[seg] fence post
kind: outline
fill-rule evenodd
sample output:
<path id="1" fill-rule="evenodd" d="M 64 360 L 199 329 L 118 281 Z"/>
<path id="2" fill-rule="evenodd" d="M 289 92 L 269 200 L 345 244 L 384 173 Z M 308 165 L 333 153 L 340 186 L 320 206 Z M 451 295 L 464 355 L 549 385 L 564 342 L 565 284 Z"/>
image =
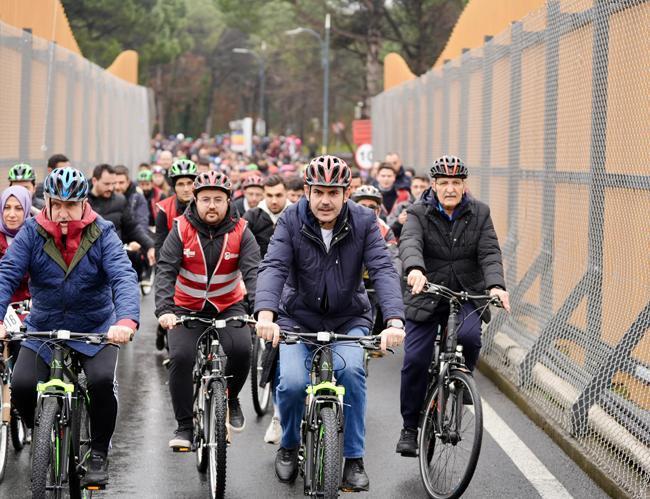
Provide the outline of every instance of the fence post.
<path id="1" fill-rule="evenodd" d="M 481 200 L 485 202 L 489 202 L 490 173 L 491 151 L 491 140 L 492 132 L 491 128 L 492 108 L 493 66 L 492 55 L 494 51 L 493 44 L 489 42 L 494 38 L 490 35 L 484 36 L 483 69 L 482 102 L 481 123 L 481 144 L 480 167 L 481 177 L 480 192 Z"/>
<path id="2" fill-rule="evenodd" d="M 55 124 L 54 114 L 55 104 L 57 95 L 56 88 L 57 73 L 58 63 L 56 54 L 57 52 L 57 45 L 55 41 L 51 41 L 49 45 L 50 55 L 48 61 L 48 90 L 46 116 L 44 139 L 44 144 L 43 159 L 46 159 L 54 153 L 54 122 Z M 44 176 L 47 174 L 47 168 L 45 164 L 42 169 Z"/>
<path id="3" fill-rule="evenodd" d="M 18 160 L 21 162 L 31 162 L 29 155 L 31 119 L 32 58 L 32 54 L 33 50 L 31 29 L 27 28 L 23 28 L 21 40 L 21 80 L 20 103 L 19 150 L 19 156 Z"/>
<path id="4" fill-rule="evenodd" d="M 81 159 L 83 165 L 88 166 L 89 164 L 89 116 L 90 72 L 91 66 L 89 62 L 85 62 L 85 68 L 80 73 L 80 77 L 82 84 L 83 91 L 82 96 L 81 123 L 82 132 Z"/>
<path id="5" fill-rule="evenodd" d="M 459 113 L 458 136 L 458 155 L 467 163 L 467 143 L 468 121 L 468 115 L 469 111 L 468 107 L 469 89 L 469 74 L 470 64 L 469 49 L 463 47 L 462 52 L 460 70 L 460 92 Z"/>
<path id="6" fill-rule="evenodd" d="M 67 59 L 67 68 L 66 75 L 67 79 L 66 100 L 66 137 L 64 154 L 70 158 L 74 162 L 78 161 L 81 158 L 74 157 L 73 150 L 75 131 L 73 127 L 74 119 L 74 104 L 76 100 L 75 91 L 76 72 L 75 63 L 75 55 L 71 52 Z"/>
<path id="7" fill-rule="evenodd" d="M 448 128 L 450 109 L 450 97 L 449 93 L 450 77 L 450 60 L 445 60 L 443 65 L 442 86 L 442 110 L 441 145 L 442 155 L 451 153 L 448 149 L 449 145 L 449 126 Z"/>

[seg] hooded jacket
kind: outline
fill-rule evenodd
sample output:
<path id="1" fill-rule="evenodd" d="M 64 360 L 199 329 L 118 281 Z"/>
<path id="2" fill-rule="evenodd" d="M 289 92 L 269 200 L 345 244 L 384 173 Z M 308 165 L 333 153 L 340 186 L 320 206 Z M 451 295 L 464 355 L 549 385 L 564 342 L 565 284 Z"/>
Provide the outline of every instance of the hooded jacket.
<path id="1" fill-rule="evenodd" d="M 167 313 L 182 314 L 188 312 L 174 303 L 175 284 L 182 265 L 183 255 L 183 245 L 178 232 L 177 222 L 175 219 L 173 228 L 169 233 L 161 249 L 157 265 L 155 284 L 156 317 Z M 232 212 L 231 207 L 222 222 L 216 225 L 208 225 L 200 219 L 194 202 L 191 201 L 183 215 L 199 233 L 199 240 L 204 254 L 208 276 L 213 274 L 221 253 L 225 234 L 232 231 L 239 220 L 239 216 Z M 239 267 L 250 301 L 254 300 L 256 288 L 257 270 L 260 261 L 259 248 L 251 231 L 247 227 L 242 236 L 239 254 Z M 202 311 L 207 315 L 214 315 L 218 312 L 207 300 Z"/>
<path id="2" fill-rule="evenodd" d="M 481 294 L 493 287 L 505 288 L 501 253 L 496 233 L 491 219 L 488 205 L 466 194 L 450 220 L 448 216 L 442 213 L 435 193 L 429 188 L 423 193 L 421 198 L 408 209 L 409 216 L 402 230 L 399 246 L 405 275 L 414 269 L 420 269 L 425 275 L 428 281 L 446 286 L 456 291 L 462 290 L 475 294 Z M 414 296 L 407 288 L 404 293 L 407 320 L 426 321 L 433 319 L 439 298 L 434 295 L 423 293 Z M 482 317 L 489 322 L 489 310 Z"/>
<path id="3" fill-rule="evenodd" d="M 47 219 L 44 210 L 38 217 L 27 220 L 0 262 L 0 316 L 4 317 L 12 295 L 26 272 L 31 276 L 29 287 L 32 298 L 32 309 L 25 322 L 28 331 L 46 331 L 56 329 L 66 329 L 76 332 L 105 334 L 111 326 L 120 323 L 138 324 L 139 320 L 140 294 L 136 274 L 111 223 L 99 217 L 87 204 L 82 220 L 68 223 L 68 235 L 63 237 L 59 225 Z M 51 351 L 43 342 L 31 340 L 22 344 L 40 354 L 47 363 L 51 358 Z M 71 341 L 68 346 L 86 355 L 94 356 L 104 345 L 92 345 Z"/>
<path id="4" fill-rule="evenodd" d="M 278 324 L 284 328 L 300 327 L 308 331 L 328 330 L 345 333 L 358 326 L 371 328 L 372 324 L 371 306 L 362 280 L 363 268 L 367 268 L 387 319 L 404 317 L 399 276 L 393 265 L 384 239 L 381 235 L 374 212 L 351 201 L 345 202 L 334 227 L 329 252 L 323 241 L 319 224 L 311 210 L 307 198 L 302 198 L 299 202 L 287 208 L 277 225 L 266 255 L 259 269 L 255 309 L 256 314 L 263 310 L 271 311 L 278 316 Z"/>

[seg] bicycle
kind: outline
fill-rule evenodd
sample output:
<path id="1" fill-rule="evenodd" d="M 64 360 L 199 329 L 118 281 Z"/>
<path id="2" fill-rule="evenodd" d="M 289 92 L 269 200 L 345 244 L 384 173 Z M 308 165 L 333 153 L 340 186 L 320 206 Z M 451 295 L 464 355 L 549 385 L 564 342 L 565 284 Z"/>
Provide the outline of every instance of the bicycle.
<path id="1" fill-rule="evenodd" d="M 105 343 L 107 339 L 105 335 L 72 332 L 65 330 L 52 330 L 54 331 L 7 333 L 7 341 L 22 341 L 30 339 L 45 340 L 52 349 L 53 356 L 50 366 L 50 378 L 45 382 L 39 382 L 37 386 L 38 395 L 35 416 L 35 424 L 32 445 L 32 466 L 31 489 L 33 498 L 53 497 L 58 498 L 63 497 L 66 483 L 73 499 L 92 497 L 92 491 L 103 490 L 106 486 L 102 484 L 82 486 L 81 481 L 86 471 L 86 463 L 91 451 L 91 435 L 89 410 L 90 402 L 80 358 L 64 341 L 80 341 L 97 345 Z"/>
<path id="2" fill-rule="evenodd" d="M 333 359 L 331 347 L 335 342 L 344 342 L 356 343 L 366 350 L 379 350 L 380 335 L 359 337 L 337 334 L 330 332 L 304 333 L 296 331 L 281 331 L 280 341 L 288 345 L 302 342 L 316 346 L 309 369 L 310 381 L 306 389 L 306 407 L 301 425 L 301 442 L 298 454 L 300 472 L 304 480 L 304 495 L 328 499 L 338 497 L 341 480 L 343 424 L 343 399 L 345 392 L 344 387 L 336 384 L 333 367 Z"/>
<path id="3" fill-rule="evenodd" d="M 10 436 L 13 447 L 17 451 L 21 451 L 28 440 L 29 431 L 16 409 L 11 406 L 10 393 L 11 376 L 14 360 L 12 353 L 7 345 L 2 350 L 2 355 L 0 359 L 0 405 L 2 412 L 2 420 L 0 424 L 0 483 L 4 479 Z M 28 313 L 30 304 L 29 299 L 24 301 L 11 303 L 8 308 L 4 320 L 6 330 L 18 332 L 22 323 L 19 316 Z"/>
<path id="4" fill-rule="evenodd" d="M 262 338 L 257 337 L 254 330 L 251 330 L 252 339 L 251 362 L 251 369 L 250 374 L 252 398 L 254 409 L 258 416 L 262 417 L 267 413 L 271 404 L 271 390 L 272 382 L 263 383 L 262 376 L 264 369 L 263 362 L 266 343 Z"/>
<path id="5" fill-rule="evenodd" d="M 500 298 L 488 295 L 471 295 L 465 292 L 455 292 L 441 285 L 427 283 L 423 292 L 439 296 L 449 301 L 450 308 L 446 331 L 438 330 L 434 344 L 434 350 L 429 371 L 429 381 L 419 424 L 420 432 L 418 446 L 420 473 L 426 491 L 431 498 L 444 499 L 460 497 L 471 481 L 478 461 L 482 443 L 483 421 L 481 399 L 474 380 L 466 366 L 462 352 L 462 346 L 457 344 L 458 316 L 463 302 L 471 300 L 486 301 L 485 305 L 477 309 L 477 321 L 490 304 L 501 307 Z"/>
<path id="6" fill-rule="evenodd" d="M 223 498 L 226 487 L 226 451 L 229 440 L 227 424 L 228 418 L 228 390 L 223 359 L 225 355 L 220 344 L 219 330 L 224 328 L 230 323 L 248 324 L 253 320 L 246 316 L 237 316 L 225 319 L 215 319 L 196 316 L 182 316 L 177 319 L 176 324 L 185 324 L 194 321 L 209 325 L 197 341 L 196 360 L 193 371 L 194 386 L 193 405 L 193 444 L 191 448 L 174 448 L 174 452 L 196 452 L 196 469 L 201 473 L 209 472 L 210 493 L 212 498 Z"/>

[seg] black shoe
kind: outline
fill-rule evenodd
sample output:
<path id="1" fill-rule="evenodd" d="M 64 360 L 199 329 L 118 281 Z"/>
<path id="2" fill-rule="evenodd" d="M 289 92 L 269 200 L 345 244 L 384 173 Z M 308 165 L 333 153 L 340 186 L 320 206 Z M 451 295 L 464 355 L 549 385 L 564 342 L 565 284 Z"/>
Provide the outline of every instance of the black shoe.
<path id="1" fill-rule="evenodd" d="M 192 444 L 192 429 L 184 429 L 179 428 L 175 432 L 174 436 L 169 442 L 168 446 L 174 450 L 181 450 L 190 449 Z"/>
<path id="2" fill-rule="evenodd" d="M 100 486 L 105 486 L 108 482 L 108 460 L 105 454 L 93 450 L 87 463 L 87 470 L 81 482 L 81 486 L 85 487 L 93 485 Z"/>
<path id="3" fill-rule="evenodd" d="M 280 447 L 276 454 L 275 463 L 275 473 L 281 483 L 291 483 L 296 479 L 298 472 L 298 449 L 288 449 Z"/>
<path id="4" fill-rule="evenodd" d="M 417 430 L 407 428 L 403 428 L 401 431 L 399 440 L 396 447 L 396 453 L 400 454 L 405 457 L 417 457 L 418 455 Z"/>
<path id="5" fill-rule="evenodd" d="M 352 492 L 369 491 L 369 479 L 365 471 L 363 460 L 362 458 L 357 458 L 355 459 L 346 459 L 344 467 L 341 488 L 343 491 Z"/>
<path id="6" fill-rule="evenodd" d="M 228 400 L 229 414 L 229 424 L 231 429 L 236 432 L 240 432 L 244 430 L 245 424 L 245 418 L 242 411 L 238 398 Z"/>

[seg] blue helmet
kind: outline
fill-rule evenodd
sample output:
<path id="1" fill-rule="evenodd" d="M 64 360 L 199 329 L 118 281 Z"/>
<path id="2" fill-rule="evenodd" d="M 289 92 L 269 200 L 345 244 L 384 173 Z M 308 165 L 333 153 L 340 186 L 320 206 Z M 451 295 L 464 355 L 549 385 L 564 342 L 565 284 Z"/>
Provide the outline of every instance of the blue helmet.
<path id="1" fill-rule="evenodd" d="M 83 173 L 75 168 L 69 167 L 55 168 L 46 178 L 44 182 L 44 193 L 51 198 L 63 201 L 80 201 L 88 197 L 89 189 L 88 182 Z"/>

